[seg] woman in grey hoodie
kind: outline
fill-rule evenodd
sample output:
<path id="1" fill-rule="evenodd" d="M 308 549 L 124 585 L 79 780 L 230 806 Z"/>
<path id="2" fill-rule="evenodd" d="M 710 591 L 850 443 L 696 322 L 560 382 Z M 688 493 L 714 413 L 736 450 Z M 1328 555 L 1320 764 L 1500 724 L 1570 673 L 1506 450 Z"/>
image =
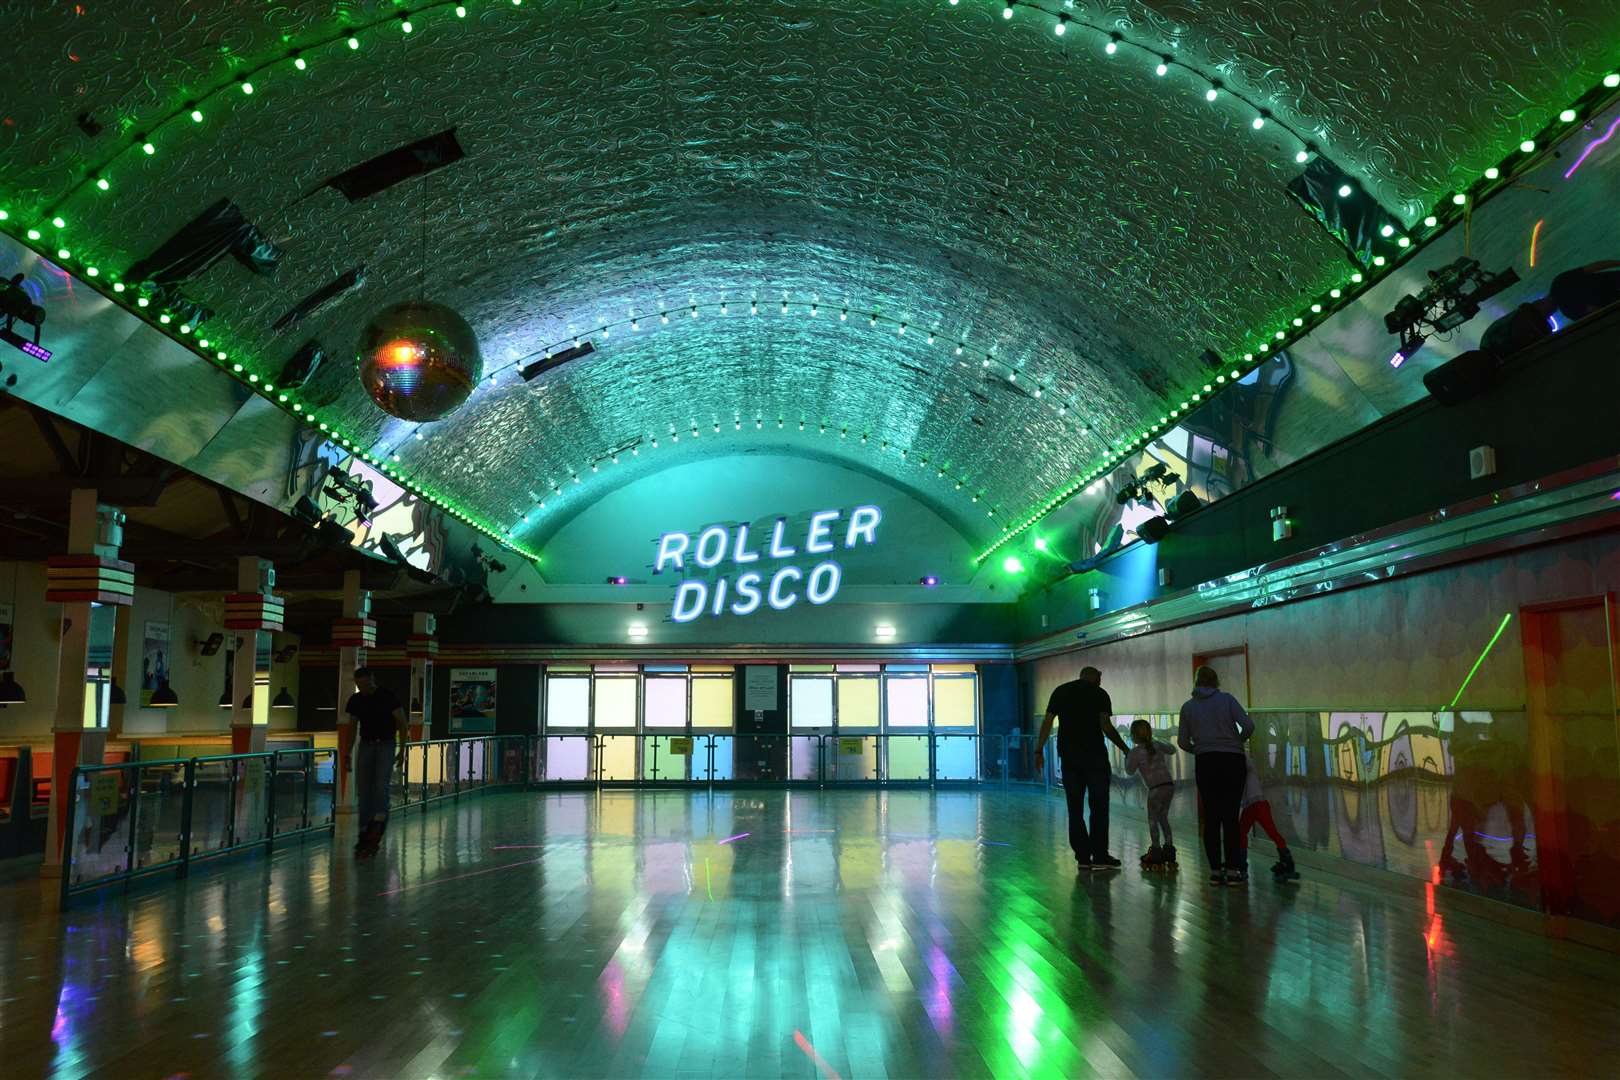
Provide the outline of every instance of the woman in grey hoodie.
<path id="1" fill-rule="evenodd" d="M 1241 884 L 1248 879 L 1238 822 L 1247 769 L 1244 742 L 1253 733 L 1253 723 L 1233 695 L 1220 690 L 1217 672 L 1205 665 L 1196 672 L 1194 694 L 1181 708 L 1177 743 L 1183 751 L 1195 754 L 1195 781 L 1203 809 L 1203 828 L 1205 851 L 1211 867 L 1210 884 Z"/>

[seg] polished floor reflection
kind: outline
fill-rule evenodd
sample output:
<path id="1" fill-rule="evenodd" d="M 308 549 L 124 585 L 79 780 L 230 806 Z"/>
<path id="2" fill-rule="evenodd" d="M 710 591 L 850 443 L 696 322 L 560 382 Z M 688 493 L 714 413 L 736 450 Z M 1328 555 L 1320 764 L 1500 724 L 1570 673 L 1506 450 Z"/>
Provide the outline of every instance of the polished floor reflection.
<path id="1" fill-rule="evenodd" d="M 1210 890 L 1199 876 L 1189 835 L 1180 878 L 1139 874 L 1136 815 L 1117 807 L 1115 848 L 1130 869 L 1076 878 L 1064 843 L 1062 801 L 1033 794 L 905 791 L 698 792 L 506 793 L 399 816 L 378 859 L 355 865 L 343 838 L 202 870 L 189 880 L 83 901 L 67 916 L 54 913 L 54 894 L 33 879 L 0 885 L 0 1069 L 8 1076 L 232 1077 L 687 1076 L 1131 1076 L 1592 1075 L 1607 1072 L 1620 1049 L 1620 997 L 1613 955 L 1456 916 L 1321 876 L 1288 887 L 1259 879 L 1243 890 Z"/>

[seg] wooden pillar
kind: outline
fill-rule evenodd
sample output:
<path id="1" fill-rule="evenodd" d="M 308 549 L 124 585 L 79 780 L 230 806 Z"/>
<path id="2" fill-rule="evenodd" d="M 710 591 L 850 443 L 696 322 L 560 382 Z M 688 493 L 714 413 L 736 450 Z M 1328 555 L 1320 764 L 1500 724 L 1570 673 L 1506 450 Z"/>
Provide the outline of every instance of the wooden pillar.
<path id="1" fill-rule="evenodd" d="M 99 504 L 94 488 L 71 491 L 68 554 L 47 560 L 46 600 L 63 604 L 53 736 L 54 754 L 43 876 L 55 877 L 61 874 L 67 803 L 72 794 L 69 783 L 74 765 L 102 763 L 109 711 L 99 692 L 90 690 L 87 679 L 92 643 L 92 605 L 132 605 L 134 590 L 132 565 L 116 558 L 122 538 L 123 511 Z M 95 643 L 111 652 L 114 641 Z"/>

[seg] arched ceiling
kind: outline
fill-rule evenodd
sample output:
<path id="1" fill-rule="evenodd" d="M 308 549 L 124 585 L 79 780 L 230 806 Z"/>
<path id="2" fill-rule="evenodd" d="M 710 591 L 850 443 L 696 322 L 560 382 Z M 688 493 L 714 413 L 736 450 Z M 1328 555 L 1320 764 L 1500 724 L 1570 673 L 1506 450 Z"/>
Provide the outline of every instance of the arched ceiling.
<path id="1" fill-rule="evenodd" d="M 312 336 L 338 355 L 300 394 L 309 409 L 383 460 L 537 548 L 579 506 L 679 455 L 757 449 L 828 456 L 888 475 L 988 539 L 1205 379 L 1201 350 L 1239 351 L 1255 329 L 1343 278 L 1343 252 L 1284 192 L 1304 136 L 1408 221 L 1590 83 L 1620 37 L 1620 9 L 1607 0 L 1310 4 L 1277 2 L 1022 4 L 1005 20 L 1002 0 L 703 3 L 468 0 L 463 18 L 448 4 L 199 1 L 140 6 L 82 1 L 15 12 L 7 35 L 34 92 L 12 95 L 0 132 L 2 205 L 71 220 L 62 233 L 112 266 L 128 266 L 221 196 L 231 198 L 284 252 L 274 276 L 258 278 L 227 260 L 185 288 L 220 314 L 206 332 L 268 374 Z M 376 410 L 354 379 L 352 345 L 369 312 L 421 293 L 460 310 L 479 334 L 494 379 L 451 418 L 418 430 Z M 367 158 L 454 126 L 466 159 L 352 205 L 320 183 Z M 365 286 L 289 330 L 271 324 L 302 297 L 360 263 Z M 597 353 L 525 385 L 511 365 L 581 336 Z M 1249 101 L 1274 121 L 1255 131 Z M 1127 43 L 1109 56 L 1102 27 Z M 1206 102 L 1209 77 L 1229 92 Z M 1156 78 L 1159 52 L 1177 62 Z"/>

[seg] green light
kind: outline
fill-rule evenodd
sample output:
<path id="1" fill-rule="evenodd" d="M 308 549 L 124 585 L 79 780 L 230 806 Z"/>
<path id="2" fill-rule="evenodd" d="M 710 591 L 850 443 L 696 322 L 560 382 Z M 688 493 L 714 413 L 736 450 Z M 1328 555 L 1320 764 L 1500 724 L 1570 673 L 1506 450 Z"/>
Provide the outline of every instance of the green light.
<path id="1" fill-rule="evenodd" d="M 1447 708 L 1454 709 L 1462 695 L 1504 631 L 1512 617 L 1512 612 L 1505 614 L 1497 629 L 1476 661 Z"/>
<path id="2" fill-rule="evenodd" d="M 1410 238 L 1403 236 L 1397 239 L 1397 244 L 1399 248 L 1408 248 L 1411 244 Z"/>
<path id="3" fill-rule="evenodd" d="M 1603 87 L 1610 88 L 1620 87 L 1620 73 L 1610 73 L 1603 78 Z"/>
<path id="4" fill-rule="evenodd" d="M 306 61 L 303 57 L 299 56 L 294 58 L 293 63 L 296 69 L 300 71 L 306 70 L 308 65 Z"/>
<path id="5" fill-rule="evenodd" d="M 1495 166 L 1486 169 L 1484 175 L 1487 180 L 1494 180 L 1500 177 L 1500 170 Z"/>
<path id="6" fill-rule="evenodd" d="M 201 123 L 204 119 L 204 115 L 199 109 L 193 109 L 190 114 L 192 120 L 197 123 Z"/>
<path id="7" fill-rule="evenodd" d="M 1033 540 L 1033 545 L 1039 552 L 1046 552 L 1048 549 L 1048 542 L 1042 537 L 1038 536 Z"/>
<path id="8" fill-rule="evenodd" d="M 1432 228 L 1438 224 L 1438 218 L 1432 214 L 1425 217 L 1423 223 L 1425 227 Z"/>
<path id="9" fill-rule="evenodd" d="M 252 83 L 244 79 L 241 84 L 241 88 L 244 95 L 251 95 L 254 91 Z"/>
<path id="10" fill-rule="evenodd" d="M 99 276 L 99 269 L 93 266 L 89 266 L 86 271 L 87 275 L 91 277 L 95 277 Z"/>
<path id="11" fill-rule="evenodd" d="M 149 141 L 147 141 L 142 144 L 142 149 L 145 154 L 150 155 L 155 154 L 155 145 Z"/>
<path id="12" fill-rule="evenodd" d="M 41 236 L 40 232 L 36 229 L 30 228 L 26 234 L 29 240 L 39 240 Z"/>
<path id="13" fill-rule="evenodd" d="M 108 180 L 104 178 L 97 178 L 96 185 L 100 190 L 105 191 L 109 190 L 110 184 Z"/>
<path id="14" fill-rule="evenodd" d="M 464 5 L 458 5 L 455 9 L 455 13 L 458 18 L 466 18 L 467 11 Z"/>
<path id="15" fill-rule="evenodd" d="M 1522 141 L 1519 147 L 1520 151 L 1527 154 L 1535 151 L 1536 145 L 1535 140 L 1527 139 Z"/>
<path id="16" fill-rule="evenodd" d="M 149 306 L 149 298 L 142 296 L 137 299 L 137 305 L 142 308 Z"/>
<path id="17" fill-rule="evenodd" d="M 52 218 L 52 225 L 59 229 L 65 227 L 65 219 L 59 216 Z"/>
<path id="18" fill-rule="evenodd" d="M 401 26 L 402 32 L 407 35 L 413 32 L 414 27 L 409 19 L 402 19 Z"/>
<path id="19" fill-rule="evenodd" d="M 169 314 L 165 313 L 161 313 L 159 318 L 161 323 L 166 325 L 171 322 L 171 318 Z"/>
<path id="20" fill-rule="evenodd" d="M 1015 556 L 1007 556 L 1003 563 L 1003 569 L 1010 574 L 1019 574 L 1023 572 L 1025 568 L 1020 559 Z"/>
<path id="21" fill-rule="evenodd" d="M 348 47 L 352 50 L 358 50 L 360 47 L 360 43 L 358 37 L 350 36 L 347 41 Z"/>
<path id="22" fill-rule="evenodd" d="M 125 291 L 125 285 L 121 282 L 116 282 L 113 286 L 115 293 L 121 293 Z"/>
<path id="23" fill-rule="evenodd" d="M 9 220 L 9 213 L 1 208 L 0 210 L 0 221 Z"/>
<path id="24" fill-rule="evenodd" d="M 1465 205 L 1467 202 L 1467 195 L 1464 193 L 1457 193 L 1452 196 L 1452 202 L 1456 205 Z"/>

